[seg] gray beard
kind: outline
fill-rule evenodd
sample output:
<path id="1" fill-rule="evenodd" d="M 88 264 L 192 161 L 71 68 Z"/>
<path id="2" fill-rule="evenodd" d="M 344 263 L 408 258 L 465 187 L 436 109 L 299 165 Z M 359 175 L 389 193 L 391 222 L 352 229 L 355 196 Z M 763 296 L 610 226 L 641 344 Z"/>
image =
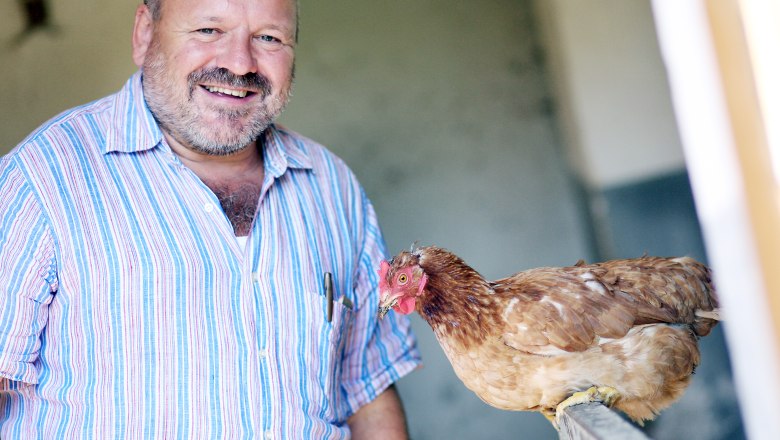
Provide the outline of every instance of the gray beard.
<path id="1" fill-rule="evenodd" d="M 157 49 L 152 47 L 143 68 L 143 78 L 144 96 L 149 108 L 160 127 L 189 149 L 196 152 L 217 156 L 229 155 L 242 150 L 252 143 L 269 127 L 282 111 L 286 105 L 290 95 L 289 90 L 281 96 L 274 96 L 266 79 L 261 95 L 263 102 L 260 107 L 244 110 L 229 110 L 219 109 L 219 119 L 225 127 L 218 131 L 210 131 L 201 126 L 199 113 L 195 108 L 193 96 L 197 82 L 198 74 L 190 74 L 188 81 L 188 94 L 184 97 L 172 95 L 172 91 L 178 90 L 172 80 L 166 75 L 167 63 Z M 244 118 L 253 114 L 248 120 Z"/>
<path id="2" fill-rule="evenodd" d="M 210 133 L 200 126 L 199 116 L 190 112 L 176 112 L 171 105 L 160 103 L 160 97 L 156 92 L 156 86 L 151 86 L 145 95 L 147 103 L 155 119 L 163 130 L 169 133 L 178 141 L 192 150 L 204 154 L 219 156 L 229 155 L 242 150 L 258 139 L 261 134 L 273 123 L 276 115 L 271 115 L 266 106 L 259 114 L 242 125 L 240 121 L 247 116 L 248 111 L 235 111 L 219 110 L 219 118 L 226 127 L 221 133 Z M 191 88 L 188 104 L 192 105 L 192 98 L 193 89 Z M 277 102 L 280 114 L 284 104 Z M 237 130 L 230 130 L 231 127 L 237 127 Z"/>
<path id="3" fill-rule="evenodd" d="M 242 130 L 231 133 L 227 136 L 223 136 L 219 139 L 213 139 L 200 129 L 192 129 L 198 124 L 195 120 L 186 121 L 182 124 L 168 124 L 162 121 L 171 120 L 169 115 L 158 116 L 153 110 L 153 115 L 163 129 L 167 131 L 183 144 L 187 146 L 192 150 L 200 153 L 217 156 L 226 156 L 242 150 L 257 139 L 273 122 L 272 118 L 265 117 L 253 120 Z M 238 116 L 223 112 L 219 119 L 230 121 L 225 125 L 234 125 Z M 182 128 L 178 125 L 187 125 Z"/>

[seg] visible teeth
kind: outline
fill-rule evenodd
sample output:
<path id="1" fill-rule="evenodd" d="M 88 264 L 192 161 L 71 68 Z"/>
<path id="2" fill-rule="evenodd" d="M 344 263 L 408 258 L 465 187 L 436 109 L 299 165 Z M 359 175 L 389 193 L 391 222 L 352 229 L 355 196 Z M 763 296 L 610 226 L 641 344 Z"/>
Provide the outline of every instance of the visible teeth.
<path id="1" fill-rule="evenodd" d="M 220 87 L 210 86 L 205 86 L 207 90 L 213 93 L 220 93 L 237 97 L 242 98 L 246 97 L 248 91 L 242 90 L 234 90 Z"/>

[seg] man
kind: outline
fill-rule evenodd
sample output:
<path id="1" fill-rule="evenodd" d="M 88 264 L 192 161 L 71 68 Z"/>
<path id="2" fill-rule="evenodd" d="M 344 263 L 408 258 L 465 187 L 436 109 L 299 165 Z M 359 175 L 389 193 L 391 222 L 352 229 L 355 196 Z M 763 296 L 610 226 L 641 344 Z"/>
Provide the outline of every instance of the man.
<path id="1" fill-rule="evenodd" d="M 409 323 L 394 316 L 377 320 L 377 266 L 386 253 L 373 209 L 347 166 L 323 147 L 273 123 L 287 102 L 292 83 L 297 32 L 297 7 L 294 0 L 151 0 L 137 8 L 132 40 L 134 62 L 141 68 L 117 94 L 64 113 L 40 127 L 0 162 L 0 438 L 405 438 L 404 416 L 392 383 L 420 365 Z"/>

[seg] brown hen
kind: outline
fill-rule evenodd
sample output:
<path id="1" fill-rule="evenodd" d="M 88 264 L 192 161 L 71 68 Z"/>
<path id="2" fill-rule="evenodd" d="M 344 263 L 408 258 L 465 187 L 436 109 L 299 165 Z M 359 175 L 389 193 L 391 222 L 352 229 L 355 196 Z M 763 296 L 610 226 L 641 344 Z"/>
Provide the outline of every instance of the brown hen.
<path id="1" fill-rule="evenodd" d="M 413 251 L 401 253 L 380 267 L 381 317 L 391 309 L 406 314 L 416 311 L 429 323 L 459 378 L 486 403 L 501 409 L 539 411 L 552 420 L 558 405 L 574 393 L 584 391 L 563 405 L 590 400 L 603 401 L 622 411 L 638 423 L 651 419 L 681 396 L 700 358 L 697 337 L 707 335 L 718 320 L 718 303 L 708 267 L 690 258 L 645 257 L 558 268 L 536 268 L 490 283 L 453 253 L 437 247 L 424 247 Z"/>

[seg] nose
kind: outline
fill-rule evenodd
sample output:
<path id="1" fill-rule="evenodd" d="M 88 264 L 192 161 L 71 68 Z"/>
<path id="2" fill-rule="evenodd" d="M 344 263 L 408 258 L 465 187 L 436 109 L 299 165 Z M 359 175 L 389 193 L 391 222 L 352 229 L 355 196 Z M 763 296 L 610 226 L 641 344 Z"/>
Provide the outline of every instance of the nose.
<path id="1" fill-rule="evenodd" d="M 257 65 L 251 42 L 251 38 L 241 35 L 234 35 L 226 41 L 222 51 L 217 61 L 218 67 L 226 68 L 236 75 L 244 75 L 248 73 L 257 73 Z"/>

